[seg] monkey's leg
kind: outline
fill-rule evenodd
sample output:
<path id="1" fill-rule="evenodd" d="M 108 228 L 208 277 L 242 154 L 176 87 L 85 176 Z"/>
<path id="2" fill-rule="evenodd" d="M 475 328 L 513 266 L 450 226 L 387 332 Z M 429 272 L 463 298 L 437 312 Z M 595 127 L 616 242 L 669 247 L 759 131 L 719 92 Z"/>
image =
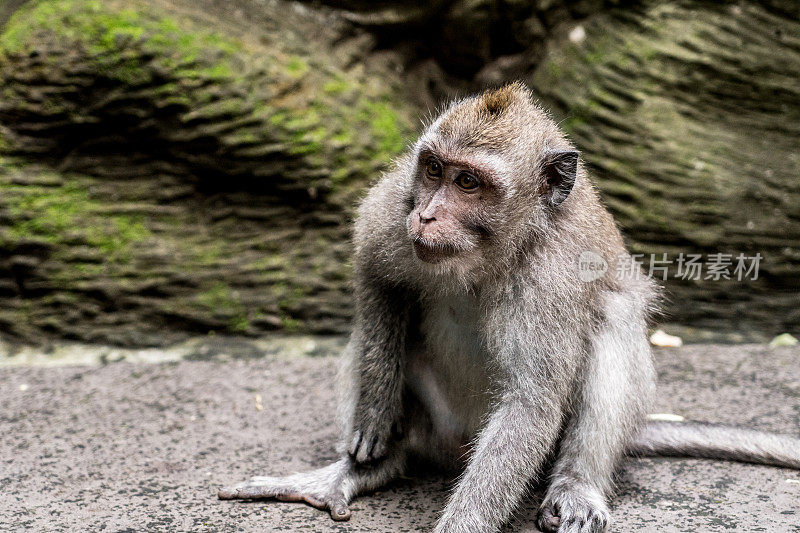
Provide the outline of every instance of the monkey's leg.
<path id="1" fill-rule="evenodd" d="M 357 495 L 379 488 L 404 471 L 407 458 L 410 454 L 419 455 L 438 462 L 444 462 L 448 456 L 443 446 L 434 444 L 438 438 L 431 420 L 424 406 L 409 392 L 403 405 L 405 428 L 403 436 L 390 443 L 391 450 L 384 459 L 367 465 L 359 465 L 345 451 L 337 462 L 316 470 L 280 477 L 256 476 L 245 482 L 221 489 L 218 493 L 219 499 L 272 499 L 287 501 L 305 502 L 317 508 L 330 511 L 333 520 L 347 520 L 350 516 L 348 505 Z M 351 409 L 351 405 L 344 405 L 345 410 Z"/>
<path id="2" fill-rule="evenodd" d="M 538 519 L 539 528 L 546 532 L 573 533 L 597 533 L 605 530 L 610 518 L 606 498 L 611 490 L 613 472 L 627 444 L 643 419 L 654 383 L 654 375 L 644 321 L 633 300 L 620 295 L 607 298 L 606 322 L 592 344 L 587 366 L 582 381 L 581 402 L 569 422 L 563 436 L 547 493 L 540 509 Z"/>
<path id="3" fill-rule="evenodd" d="M 386 483 L 402 471 L 404 460 L 403 454 L 391 454 L 378 464 L 368 467 L 356 465 L 348 455 L 328 466 L 312 471 L 299 473 L 283 477 L 255 476 L 248 481 L 220 489 L 217 496 L 221 499 L 274 499 L 282 501 L 303 502 L 322 510 L 328 510 L 334 520 L 348 520 L 350 516 L 349 504 L 356 495 L 378 488 Z"/>

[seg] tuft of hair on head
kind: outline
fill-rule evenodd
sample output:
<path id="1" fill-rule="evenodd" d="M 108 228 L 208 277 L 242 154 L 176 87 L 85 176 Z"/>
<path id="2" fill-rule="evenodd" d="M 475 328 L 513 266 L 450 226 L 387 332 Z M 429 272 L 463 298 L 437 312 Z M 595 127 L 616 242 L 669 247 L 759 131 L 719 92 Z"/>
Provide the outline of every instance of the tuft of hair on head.
<path id="1" fill-rule="evenodd" d="M 527 88 L 519 81 L 515 81 L 493 90 L 488 91 L 481 95 L 479 103 L 481 110 L 492 116 L 499 115 L 509 108 L 515 101 L 521 100 L 529 100 L 530 94 Z"/>

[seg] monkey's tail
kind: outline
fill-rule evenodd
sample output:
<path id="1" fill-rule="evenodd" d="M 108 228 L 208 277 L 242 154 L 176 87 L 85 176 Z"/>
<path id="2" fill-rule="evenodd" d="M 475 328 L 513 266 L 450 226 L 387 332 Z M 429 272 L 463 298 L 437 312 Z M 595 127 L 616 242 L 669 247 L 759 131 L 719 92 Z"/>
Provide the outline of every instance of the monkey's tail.
<path id="1" fill-rule="evenodd" d="M 675 456 L 720 459 L 793 468 L 800 469 L 800 439 L 789 436 L 764 432 L 724 425 L 699 422 L 681 422 L 649 421 L 628 449 L 628 454 L 636 456 Z"/>

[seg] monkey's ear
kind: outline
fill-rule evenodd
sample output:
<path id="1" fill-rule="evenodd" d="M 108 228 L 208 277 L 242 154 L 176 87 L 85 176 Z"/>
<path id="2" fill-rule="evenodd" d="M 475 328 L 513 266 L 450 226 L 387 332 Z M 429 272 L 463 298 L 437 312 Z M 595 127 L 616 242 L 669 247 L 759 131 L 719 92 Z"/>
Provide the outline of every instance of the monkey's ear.
<path id="1" fill-rule="evenodd" d="M 570 193 L 576 180 L 578 160 L 579 152 L 572 150 L 552 150 L 546 153 L 543 172 L 546 184 L 546 191 L 545 196 L 551 206 L 559 206 L 567 197 Z"/>

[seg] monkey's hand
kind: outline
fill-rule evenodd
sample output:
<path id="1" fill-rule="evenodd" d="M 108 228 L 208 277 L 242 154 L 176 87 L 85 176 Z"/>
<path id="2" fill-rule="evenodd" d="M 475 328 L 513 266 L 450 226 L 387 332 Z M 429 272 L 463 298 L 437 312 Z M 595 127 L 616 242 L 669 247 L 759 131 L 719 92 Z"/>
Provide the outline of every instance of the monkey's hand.
<path id="1" fill-rule="evenodd" d="M 385 457 L 393 440 L 400 436 L 401 430 L 394 416 L 386 413 L 380 414 L 373 411 L 366 416 L 356 416 L 352 436 L 347 450 L 352 459 L 359 464 L 372 463 Z"/>
<path id="2" fill-rule="evenodd" d="M 610 521 L 609 511 L 603 497 L 597 491 L 580 487 L 567 487 L 551 488 L 548 492 L 538 514 L 537 524 L 542 531 L 550 533 L 601 533 L 605 531 Z"/>

